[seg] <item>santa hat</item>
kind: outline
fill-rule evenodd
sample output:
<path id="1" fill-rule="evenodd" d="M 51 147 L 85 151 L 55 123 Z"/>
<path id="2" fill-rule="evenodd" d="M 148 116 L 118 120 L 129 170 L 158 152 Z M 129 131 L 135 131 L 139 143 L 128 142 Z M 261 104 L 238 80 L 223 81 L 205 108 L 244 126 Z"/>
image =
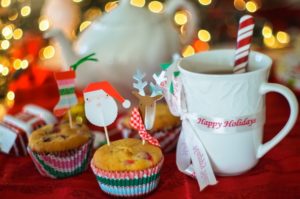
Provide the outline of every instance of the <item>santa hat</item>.
<path id="1" fill-rule="evenodd" d="M 123 98 L 112 86 L 108 81 L 104 81 L 100 82 L 95 82 L 90 84 L 84 89 L 83 93 L 86 93 L 99 90 L 102 90 L 112 97 L 114 98 L 121 103 L 124 108 L 129 108 L 131 104 L 129 100 Z"/>

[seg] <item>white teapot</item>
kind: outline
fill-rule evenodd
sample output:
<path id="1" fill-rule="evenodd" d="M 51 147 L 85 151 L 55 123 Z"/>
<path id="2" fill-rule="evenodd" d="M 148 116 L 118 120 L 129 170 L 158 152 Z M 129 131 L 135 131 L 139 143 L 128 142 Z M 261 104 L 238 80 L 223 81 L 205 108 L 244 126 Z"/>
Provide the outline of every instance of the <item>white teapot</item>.
<path id="1" fill-rule="evenodd" d="M 146 10 L 145 8 L 140 8 L 132 6 L 128 0 L 121 0 L 120 5 L 110 12 L 97 19 L 80 35 L 72 48 L 71 42 L 67 39 L 60 30 L 51 30 L 45 34 L 46 37 L 52 37 L 61 45 L 62 56 L 66 64 L 64 70 L 79 59 L 84 56 L 91 53 L 96 53 L 97 62 L 87 62 L 79 66 L 76 71 L 76 85 L 79 89 L 83 89 L 86 85 L 92 82 L 106 80 L 110 81 L 116 88 L 129 97 L 132 89 L 132 76 L 138 66 L 141 70 L 151 74 L 159 70 L 159 64 L 166 62 L 171 59 L 172 55 L 180 51 L 183 45 L 188 44 L 194 35 L 197 23 L 195 10 L 189 2 L 182 0 L 170 0 L 166 5 L 164 13 L 157 14 Z M 178 8 L 185 8 L 191 17 L 186 27 L 186 34 L 182 37 L 174 26 L 173 19 L 174 14 Z"/>

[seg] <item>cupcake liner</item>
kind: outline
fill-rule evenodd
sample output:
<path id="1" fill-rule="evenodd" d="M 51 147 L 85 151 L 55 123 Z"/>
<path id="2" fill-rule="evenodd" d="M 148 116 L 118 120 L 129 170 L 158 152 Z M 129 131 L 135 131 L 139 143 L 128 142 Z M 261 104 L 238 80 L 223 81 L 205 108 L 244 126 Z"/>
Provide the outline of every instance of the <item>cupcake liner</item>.
<path id="1" fill-rule="evenodd" d="M 149 193 L 154 190 L 157 186 L 159 182 L 160 176 L 160 172 L 163 162 L 163 157 L 160 162 L 155 166 L 151 168 L 146 169 L 137 171 L 107 171 L 96 168 L 92 160 L 91 167 L 96 177 L 98 183 L 101 189 L 106 193 L 114 196 L 123 197 L 132 197 L 141 196 Z"/>
<path id="2" fill-rule="evenodd" d="M 87 169 L 89 162 L 91 158 L 91 154 L 93 139 L 90 139 L 87 143 L 76 149 L 63 152 L 47 153 L 41 153 L 32 151 L 28 146 L 27 148 L 28 152 L 36 167 L 40 174 L 44 176 L 56 179 L 57 178 L 63 178 L 73 176 L 83 172 Z"/>
<path id="3" fill-rule="evenodd" d="M 154 132 L 151 132 L 150 134 L 159 141 L 160 145 L 161 148 L 164 153 L 167 153 L 171 151 L 176 148 L 177 143 L 181 129 L 181 125 L 179 125 L 172 128 L 167 129 Z M 137 131 L 129 128 L 124 125 L 123 126 L 123 122 L 124 118 L 120 118 L 117 122 L 117 128 L 121 131 L 123 138 L 135 138 L 140 139 L 140 137 Z"/>

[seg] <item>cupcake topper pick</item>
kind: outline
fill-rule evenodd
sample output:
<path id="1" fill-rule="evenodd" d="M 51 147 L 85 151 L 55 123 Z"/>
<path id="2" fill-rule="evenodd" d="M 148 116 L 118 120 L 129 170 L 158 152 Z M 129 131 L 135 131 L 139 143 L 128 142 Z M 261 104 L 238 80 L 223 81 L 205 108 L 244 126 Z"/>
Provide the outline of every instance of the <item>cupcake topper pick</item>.
<path id="1" fill-rule="evenodd" d="M 73 128 L 72 119 L 71 113 L 69 109 L 74 105 L 76 105 L 78 101 L 75 92 L 75 71 L 78 66 L 86 61 L 97 61 L 97 59 L 91 57 L 95 55 L 95 53 L 91 54 L 86 56 L 77 61 L 76 63 L 70 66 L 71 69 L 67 71 L 58 72 L 54 73 L 55 78 L 58 86 L 59 94 L 60 98 L 53 111 L 56 116 L 61 116 L 65 114 L 68 110 L 68 113 L 70 128 Z"/>
<path id="2" fill-rule="evenodd" d="M 109 137 L 108 135 L 107 126 L 113 123 L 117 117 L 118 109 L 117 105 L 114 99 L 120 102 L 124 108 L 130 108 L 130 101 L 124 98 L 118 93 L 116 89 L 114 89 L 110 83 L 106 81 L 98 82 L 89 84 L 83 91 L 84 95 L 85 105 L 85 114 L 88 120 L 94 125 L 104 127 L 106 139 L 109 146 L 110 144 Z"/>
<path id="3" fill-rule="evenodd" d="M 138 110 L 137 108 L 133 109 L 130 122 L 131 126 L 137 130 L 138 130 L 140 135 L 143 140 L 143 145 L 145 142 L 145 140 L 149 141 L 151 144 L 158 145 L 158 141 L 151 137 L 146 131 L 152 129 L 154 122 L 155 116 L 156 102 L 162 98 L 162 92 L 160 88 L 156 85 L 151 82 L 149 86 L 150 86 L 151 94 L 147 96 L 144 90 L 144 89 L 148 84 L 147 82 L 143 82 L 143 79 L 146 75 L 139 70 L 137 70 L 133 77 L 134 80 L 136 80 L 136 83 L 133 83 L 133 87 L 137 89 L 139 91 L 132 91 L 133 95 L 139 100 Z M 155 76 L 156 80 L 156 81 L 160 81 L 160 77 Z"/>
<path id="4" fill-rule="evenodd" d="M 145 140 L 149 142 L 151 144 L 156 146 L 160 146 L 160 145 L 157 139 L 153 137 L 149 134 L 148 134 L 146 130 L 139 112 L 137 107 L 134 107 L 131 114 L 130 120 L 130 124 L 133 128 L 137 130 L 139 134 L 143 141 L 143 144 L 145 144 Z"/>
<path id="5" fill-rule="evenodd" d="M 142 116 L 143 120 L 145 124 L 145 128 L 148 130 L 152 129 L 154 122 L 155 115 L 156 103 L 158 100 L 162 99 L 162 92 L 160 88 L 156 85 L 154 85 L 151 81 L 150 86 L 151 93 L 150 95 L 146 95 L 144 89 L 147 85 L 149 83 L 143 81 L 144 76 L 145 78 L 145 74 L 137 70 L 136 74 L 132 78 L 138 82 L 134 83 L 133 82 L 133 87 L 137 89 L 138 91 L 139 92 L 135 91 L 132 92 L 135 97 L 139 100 L 139 110 Z"/>
<path id="6" fill-rule="evenodd" d="M 69 110 L 70 107 L 77 104 L 77 98 L 75 92 L 75 71 L 71 70 L 67 71 L 59 72 L 54 73 L 55 78 L 58 86 L 60 99 L 54 108 L 54 114 L 57 116 L 61 116 L 65 114 L 68 111 L 70 128 L 73 128 L 71 114 Z"/>

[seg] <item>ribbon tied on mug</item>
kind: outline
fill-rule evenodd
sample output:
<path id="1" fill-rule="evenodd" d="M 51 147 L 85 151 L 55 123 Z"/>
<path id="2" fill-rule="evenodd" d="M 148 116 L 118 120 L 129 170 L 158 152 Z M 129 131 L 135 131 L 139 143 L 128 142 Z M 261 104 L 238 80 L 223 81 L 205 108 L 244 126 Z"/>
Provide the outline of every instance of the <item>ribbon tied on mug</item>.
<path id="1" fill-rule="evenodd" d="M 200 139 L 197 134 L 197 131 L 194 125 L 197 119 L 197 115 L 193 113 L 189 113 L 186 111 L 185 98 L 182 91 L 182 83 L 178 71 L 175 71 L 175 67 L 170 66 L 166 71 L 162 71 L 167 77 L 164 81 L 159 84 L 163 91 L 163 94 L 173 115 L 180 116 L 182 121 L 182 128 L 180 136 L 178 141 L 176 155 L 176 163 L 179 170 L 184 173 L 188 175 L 197 179 L 198 184 L 201 191 L 209 185 L 214 185 L 218 183 L 215 176 L 207 153 Z"/>

